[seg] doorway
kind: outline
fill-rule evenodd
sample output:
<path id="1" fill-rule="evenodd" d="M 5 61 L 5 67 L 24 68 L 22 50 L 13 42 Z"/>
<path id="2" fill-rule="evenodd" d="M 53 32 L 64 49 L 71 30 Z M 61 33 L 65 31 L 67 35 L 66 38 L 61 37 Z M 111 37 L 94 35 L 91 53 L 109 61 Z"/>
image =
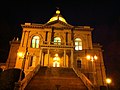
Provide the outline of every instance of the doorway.
<path id="1" fill-rule="evenodd" d="M 60 67 L 60 58 L 57 53 L 56 55 L 55 53 L 55 57 L 53 59 L 53 67 Z"/>

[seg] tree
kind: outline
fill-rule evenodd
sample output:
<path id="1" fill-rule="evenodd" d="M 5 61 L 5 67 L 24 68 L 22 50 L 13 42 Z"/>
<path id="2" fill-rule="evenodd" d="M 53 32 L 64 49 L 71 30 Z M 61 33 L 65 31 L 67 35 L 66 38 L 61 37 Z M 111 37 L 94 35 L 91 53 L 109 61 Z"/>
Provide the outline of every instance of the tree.
<path id="1" fill-rule="evenodd" d="M 0 69 L 0 73 L 2 73 L 3 69 L 1 67 Z"/>
<path id="2" fill-rule="evenodd" d="M 15 82 L 18 82 L 20 75 L 20 71 L 22 70 L 14 68 L 12 69 L 8 69 L 2 72 L 0 76 L 0 90 L 14 90 Z M 25 76 L 24 72 L 23 71 L 22 74 L 22 80 Z"/>

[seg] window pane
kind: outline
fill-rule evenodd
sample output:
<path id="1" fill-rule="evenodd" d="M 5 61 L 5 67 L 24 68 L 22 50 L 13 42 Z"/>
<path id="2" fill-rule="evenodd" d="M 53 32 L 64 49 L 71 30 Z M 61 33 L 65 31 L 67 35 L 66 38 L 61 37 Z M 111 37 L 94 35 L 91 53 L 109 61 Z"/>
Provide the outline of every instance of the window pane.
<path id="1" fill-rule="evenodd" d="M 35 43 L 32 43 L 32 48 L 35 48 Z"/>
<path id="2" fill-rule="evenodd" d="M 82 40 L 80 38 L 76 38 L 75 41 L 75 50 L 82 50 Z"/>
<path id="3" fill-rule="evenodd" d="M 31 44 L 32 48 L 39 48 L 39 36 L 34 36 L 32 39 L 32 46 Z"/>
<path id="4" fill-rule="evenodd" d="M 75 42 L 75 45 L 78 45 L 78 42 Z"/>
<path id="5" fill-rule="evenodd" d="M 39 39 L 39 36 L 34 36 L 33 39 Z"/>
<path id="6" fill-rule="evenodd" d="M 35 41 L 36 40 L 32 39 L 32 46 L 34 49 L 35 45 Z"/>
<path id="7" fill-rule="evenodd" d="M 36 48 L 39 48 L 39 40 L 36 40 Z"/>
<path id="8" fill-rule="evenodd" d="M 81 41 L 81 39 L 80 38 L 76 38 L 75 41 Z"/>
<path id="9" fill-rule="evenodd" d="M 78 46 L 77 47 L 76 45 L 75 50 L 78 50 Z"/>
<path id="10" fill-rule="evenodd" d="M 82 50 L 82 46 L 77 47 L 80 49 L 78 50 Z"/>
<path id="11" fill-rule="evenodd" d="M 55 37 L 54 40 L 54 44 L 60 45 L 61 43 L 61 38 L 59 37 Z"/>

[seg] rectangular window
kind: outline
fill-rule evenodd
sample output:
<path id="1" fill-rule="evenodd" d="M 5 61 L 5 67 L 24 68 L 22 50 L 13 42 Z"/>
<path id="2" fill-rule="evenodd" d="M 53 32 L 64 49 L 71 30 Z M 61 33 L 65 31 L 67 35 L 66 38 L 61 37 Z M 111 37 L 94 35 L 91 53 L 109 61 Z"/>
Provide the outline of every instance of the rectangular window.
<path id="1" fill-rule="evenodd" d="M 48 31 L 46 33 L 45 41 L 47 41 Z"/>
<path id="2" fill-rule="evenodd" d="M 68 32 L 66 32 L 66 45 L 68 45 Z"/>

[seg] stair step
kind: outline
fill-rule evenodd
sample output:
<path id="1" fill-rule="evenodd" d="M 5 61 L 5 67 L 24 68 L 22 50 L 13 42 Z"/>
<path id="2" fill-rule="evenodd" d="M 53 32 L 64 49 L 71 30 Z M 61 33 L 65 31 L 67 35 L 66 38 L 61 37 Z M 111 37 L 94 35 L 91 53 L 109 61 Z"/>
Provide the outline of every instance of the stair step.
<path id="1" fill-rule="evenodd" d="M 41 67 L 38 72 L 32 79 L 26 87 L 25 90 L 58 90 L 56 89 L 58 85 L 59 87 L 60 85 L 59 90 L 87 90 L 86 86 L 84 84 L 81 79 L 77 77 L 77 76 L 73 70 L 72 68 L 53 68 Z"/>

